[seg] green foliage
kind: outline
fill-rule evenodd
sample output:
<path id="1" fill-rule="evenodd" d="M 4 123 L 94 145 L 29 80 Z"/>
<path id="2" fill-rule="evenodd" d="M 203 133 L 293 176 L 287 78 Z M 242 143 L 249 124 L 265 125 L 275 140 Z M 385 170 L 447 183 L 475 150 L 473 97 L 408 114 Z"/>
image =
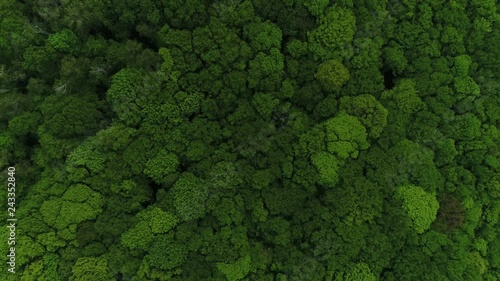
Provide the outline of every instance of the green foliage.
<path id="1" fill-rule="evenodd" d="M 49 36 L 48 40 L 51 46 L 55 49 L 61 52 L 76 54 L 79 50 L 79 42 L 78 38 L 74 32 L 68 29 L 63 30 Z"/>
<path id="2" fill-rule="evenodd" d="M 160 69 L 163 72 L 167 75 L 171 74 L 172 69 L 174 65 L 174 62 L 171 54 L 169 49 L 165 48 L 160 48 L 159 51 L 158 51 L 161 56 L 163 60 L 163 62 Z"/>
<path id="3" fill-rule="evenodd" d="M 271 48 L 268 55 L 262 52 L 258 52 L 254 59 L 249 62 L 248 81 L 248 85 L 250 88 L 254 88 L 262 90 L 273 90 L 280 85 L 281 79 L 283 73 L 284 63 L 283 56 L 280 51 L 276 48 Z"/>
<path id="4" fill-rule="evenodd" d="M 233 223 L 237 225 L 241 224 L 243 220 L 243 212 L 242 208 L 243 203 L 240 197 L 239 197 L 234 200 L 227 198 L 223 198 L 219 201 L 215 210 L 213 210 L 213 214 L 217 219 L 220 225 L 230 225 Z"/>
<path id="5" fill-rule="evenodd" d="M 454 81 L 454 86 L 458 94 L 458 99 L 462 99 L 466 97 L 475 97 L 480 95 L 480 89 L 479 87 L 474 80 L 470 77 L 456 77 Z"/>
<path id="6" fill-rule="evenodd" d="M 14 135 L 20 136 L 24 136 L 30 134 L 36 134 L 36 129 L 39 125 L 40 115 L 35 112 L 27 112 L 12 118 L 9 122 L 9 129 L 12 133 Z"/>
<path id="7" fill-rule="evenodd" d="M 3 1 L 0 4 L 0 17 L 2 20 L 0 23 L 0 59 L 3 64 L 9 62 L 14 57 L 20 55 L 25 48 L 32 44 L 36 34 L 34 29 L 35 27 L 30 23 L 29 16 L 25 16 L 23 9 L 24 5 L 16 1 L 12 1 Z"/>
<path id="8" fill-rule="evenodd" d="M 250 42 L 250 46 L 257 51 L 268 51 L 272 48 L 281 48 L 282 33 L 278 26 L 268 21 L 264 22 L 253 23 L 246 25 L 244 29 L 244 37 L 248 38 Z"/>
<path id="9" fill-rule="evenodd" d="M 85 142 L 73 151 L 68 157 L 68 164 L 72 166 L 84 166 L 89 172 L 94 173 L 100 171 L 104 168 L 104 164 L 106 159 L 104 155 L 98 151 L 94 145 L 90 142 Z"/>
<path id="10" fill-rule="evenodd" d="M 311 45 L 311 51 L 318 57 L 324 60 L 333 58 L 340 55 L 345 56 L 346 54 L 345 47 L 352 42 L 355 33 L 356 19 L 352 11 L 335 5 L 335 6 L 328 8 L 319 18 L 319 26 L 308 33 L 308 38 Z"/>
<path id="11" fill-rule="evenodd" d="M 249 255 L 248 255 L 232 264 L 221 263 L 217 263 L 216 265 L 218 270 L 225 276 L 228 281 L 235 281 L 242 280 L 249 272 L 250 271 L 251 259 Z"/>
<path id="12" fill-rule="evenodd" d="M 455 58 L 454 67 L 455 72 L 458 77 L 466 77 L 468 76 L 470 67 L 472 63 L 472 59 L 470 56 L 466 55 L 460 55 Z"/>
<path id="13" fill-rule="evenodd" d="M 361 123 L 367 130 L 368 136 L 372 138 L 378 138 L 387 124 L 388 111 L 376 100 L 374 96 L 370 95 L 360 95 L 355 97 L 342 97 L 340 101 L 340 110 L 345 110 L 347 114 L 358 118 Z"/>
<path id="14" fill-rule="evenodd" d="M 452 138 L 458 140 L 471 140 L 479 138 L 481 135 L 481 122 L 473 113 L 467 113 L 463 115 L 459 115 L 454 118 L 453 122 L 448 122 L 444 128 L 445 132 Z"/>
<path id="15" fill-rule="evenodd" d="M 321 16 L 323 13 L 326 7 L 329 5 L 330 1 L 324 0 L 307 0 L 303 2 L 303 5 L 307 7 L 310 13 L 315 16 Z"/>
<path id="16" fill-rule="evenodd" d="M 175 268 L 179 266 L 186 260 L 187 256 L 187 251 L 186 246 L 174 240 L 169 236 L 161 235 L 155 239 L 150 248 L 147 255 L 145 256 L 145 260 L 152 266 L 164 270 L 170 270 Z"/>
<path id="17" fill-rule="evenodd" d="M 330 153 L 326 152 L 320 152 L 311 156 L 311 160 L 316 169 L 317 169 L 319 174 L 319 178 L 318 182 L 324 186 L 333 187 L 337 184 L 339 177 L 339 160 L 335 156 Z"/>
<path id="18" fill-rule="evenodd" d="M 141 81 L 141 71 L 134 69 L 123 69 L 115 74 L 112 79 L 111 85 L 107 92 L 107 97 L 118 117 L 121 121 L 128 125 L 134 125 L 141 121 L 139 113 L 140 109 L 136 102 L 137 96 Z"/>
<path id="19" fill-rule="evenodd" d="M 289 52 L 292 57 L 297 58 L 298 58 L 306 54 L 307 54 L 307 43 L 295 39 L 295 40 L 290 41 L 286 46 L 286 50 Z"/>
<path id="20" fill-rule="evenodd" d="M 279 104 L 279 100 L 274 98 L 269 94 L 262 93 L 258 93 L 254 95 L 252 102 L 252 103 L 256 111 L 259 112 L 262 117 L 266 119 L 269 119 L 275 107 Z"/>
<path id="21" fill-rule="evenodd" d="M 403 114 L 411 114 L 425 107 L 425 104 L 421 100 L 417 93 L 416 87 L 416 83 L 414 80 L 404 79 L 399 82 L 399 83 L 393 90 L 382 93 L 382 99 L 390 100 L 388 103 L 390 107 L 389 110 L 394 109 Z"/>
<path id="22" fill-rule="evenodd" d="M 140 222 L 121 236 L 121 242 L 123 245 L 132 249 L 138 248 L 141 249 L 146 250 L 148 246 L 153 240 L 154 236 L 150 226 L 147 221 L 140 221 Z"/>
<path id="23" fill-rule="evenodd" d="M 103 257 L 84 257 L 77 260 L 75 264 L 72 268 L 72 274 L 69 280 L 74 281 L 93 280 L 104 281 L 108 281 L 113 280 L 113 277 L 107 266 L 107 260 Z"/>
<path id="24" fill-rule="evenodd" d="M 342 112 L 335 117 L 330 119 L 325 122 L 326 135 L 325 138 L 327 142 L 327 150 L 342 159 L 353 158 L 357 158 L 360 150 L 367 149 L 370 145 L 367 141 L 367 134 L 365 128 L 358 119 L 344 112 Z"/>
<path id="25" fill-rule="evenodd" d="M 327 91 L 332 91 L 337 90 L 348 81 L 350 77 L 348 69 L 341 63 L 336 60 L 328 60 L 319 65 L 318 69 L 315 75 L 315 77 L 323 86 Z"/>
<path id="26" fill-rule="evenodd" d="M 265 170 L 259 170 L 254 173 L 253 184 L 254 188 L 259 190 L 266 187 L 270 186 L 273 181 L 275 180 L 275 175 L 274 177 L 273 172 L 270 168 Z"/>
<path id="27" fill-rule="evenodd" d="M 418 234 L 422 234 L 427 230 L 435 219 L 439 208 L 439 204 L 434 195 L 426 192 L 420 187 L 412 185 L 407 185 L 398 188 L 396 192 L 396 198 L 397 198 L 403 201 L 402 207 L 410 218 L 412 219 L 414 228 Z"/>
<path id="28" fill-rule="evenodd" d="M 55 63 L 57 57 L 55 48 L 47 47 L 30 46 L 25 49 L 23 54 L 23 58 L 22 65 L 23 69 L 27 71 L 31 71 L 39 73 L 43 77 L 54 75 L 58 70 L 58 68 Z"/>
<path id="29" fill-rule="evenodd" d="M 384 54 L 387 65 L 396 73 L 400 73 L 404 70 L 405 70 L 408 65 L 408 62 L 405 56 L 404 51 L 400 45 L 395 45 L 393 46 L 388 46 L 388 47 L 384 49 Z"/>
<path id="30" fill-rule="evenodd" d="M 243 183 L 241 176 L 236 169 L 235 165 L 230 162 L 224 161 L 216 164 L 214 166 L 209 173 L 208 179 L 208 183 L 210 187 L 216 190 L 232 190 L 236 189 L 239 185 Z"/>
<path id="31" fill-rule="evenodd" d="M 182 173 L 173 186 L 172 191 L 175 209 L 178 216 L 182 221 L 186 221 L 195 220 L 201 218 L 205 215 L 205 204 L 208 194 L 208 190 L 206 186 L 201 180 L 191 173 Z"/>
<path id="32" fill-rule="evenodd" d="M 1 0 L 0 7 L 0 177 L 8 190 L 0 193 L 0 200 L 16 210 L 16 245 L 0 243 L 0 250 L 7 254 L 16 246 L 16 274 L 0 271 L 0 280 L 50 281 L 69 280 L 150 280 L 171 281 L 260 280 L 264 281 L 347 280 L 500 280 L 499 242 L 500 199 L 500 102 L 499 1 L 434 1 L 218 0 L 154 1 L 150 0 L 32 1 Z M 10 228 L 4 228 L 3 237 L 9 237 Z"/>
<path id="33" fill-rule="evenodd" d="M 37 241 L 44 246 L 46 250 L 50 252 L 54 252 L 58 249 L 63 247 L 66 246 L 66 242 L 62 240 L 58 239 L 58 238 L 55 232 L 47 232 L 49 233 L 44 233 L 37 236 Z"/>
<path id="34" fill-rule="evenodd" d="M 156 156 L 152 158 L 147 161 L 145 166 L 144 173 L 153 179 L 156 183 L 163 183 L 169 181 L 169 176 L 176 175 L 178 167 L 180 163 L 178 158 L 175 154 L 171 153 L 164 149 L 160 150 Z"/>
<path id="35" fill-rule="evenodd" d="M 54 197 L 44 202 L 41 206 L 40 211 L 43 216 L 44 221 L 49 225 L 54 227 L 59 230 L 63 230 L 68 227 L 87 220 L 95 219 L 98 214 L 102 212 L 102 208 L 105 202 L 102 195 L 94 191 L 89 186 L 78 184 L 70 187 L 65 191 L 61 198 Z"/>
<path id="36" fill-rule="evenodd" d="M 342 274 L 337 275 L 335 280 L 338 281 L 373 281 L 377 280 L 376 276 L 371 272 L 370 268 L 367 264 L 363 262 L 358 262 L 360 263 L 352 264 L 347 268 L 346 268 Z"/>
<path id="37" fill-rule="evenodd" d="M 75 96 L 62 96 L 52 95 L 44 100 L 44 101 L 41 105 L 41 112 L 44 118 L 43 128 L 47 133 L 59 138 L 64 138 L 79 137 L 93 134 L 99 128 L 98 120 L 102 119 L 102 114 L 98 109 L 94 101 L 82 99 Z"/>
<path id="38" fill-rule="evenodd" d="M 317 125 L 301 136 L 300 135 L 299 142 L 299 147 L 303 150 L 313 152 L 317 152 L 321 151 L 326 150 L 326 145 L 325 141 L 326 137 L 326 133 L 324 127 L 325 126 Z"/>
<path id="39" fill-rule="evenodd" d="M 173 215 L 164 211 L 158 207 L 154 207 L 146 211 L 139 213 L 138 216 L 141 220 L 147 220 L 151 229 L 152 233 L 156 234 L 168 232 L 176 226 L 178 222 L 177 218 Z"/>

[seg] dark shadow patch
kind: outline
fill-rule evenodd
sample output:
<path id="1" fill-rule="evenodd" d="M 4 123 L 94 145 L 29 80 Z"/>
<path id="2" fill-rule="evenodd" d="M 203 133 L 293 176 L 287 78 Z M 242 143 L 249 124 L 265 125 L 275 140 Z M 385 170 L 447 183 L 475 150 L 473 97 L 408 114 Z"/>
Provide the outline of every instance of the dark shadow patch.
<path id="1" fill-rule="evenodd" d="M 317 185 L 316 187 L 315 196 L 316 198 L 320 198 L 324 197 L 324 196 L 326 192 L 326 187 L 321 185 Z"/>
<path id="2" fill-rule="evenodd" d="M 151 191 L 151 196 L 150 200 L 144 202 L 140 205 L 144 208 L 147 208 L 148 206 L 153 204 L 156 203 L 157 199 L 157 195 L 158 191 L 161 187 L 160 185 L 154 182 L 151 182 L 147 185 L 150 187 Z"/>
<path id="3" fill-rule="evenodd" d="M 26 138 L 25 143 L 27 147 L 32 149 L 33 148 L 37 145 L 39 144 L 38 137 L 34 134 L 28 134 Z"/>
<path id="4" fill-rule="evenodd" d="M 384 78 L 384 84 L 385 88 L 390 90 L 391 89 L 394 87 L 394 82 L 395 78 L 394 74 L 392 70 L 388 69 L 389 70 L 384 70 L 382 71 Z"/>
<path id="5" fill-rule="evenodd" d="M 438 201 L 439 201 L 440 208 L 439 208 L 436 220 L 433 225 L 435 229 L 441 232 L 448 233 L 460 228 L 464 222 L 465 213 L 465 209 L 459 199 L 453 195 L 449 194 L 441 195 Z"/>

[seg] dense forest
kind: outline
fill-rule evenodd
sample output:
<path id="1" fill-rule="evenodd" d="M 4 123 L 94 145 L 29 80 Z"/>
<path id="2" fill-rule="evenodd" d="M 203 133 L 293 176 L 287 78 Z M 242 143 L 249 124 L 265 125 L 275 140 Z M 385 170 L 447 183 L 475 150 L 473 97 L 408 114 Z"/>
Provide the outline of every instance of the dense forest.
<path id="1" fill-rule="evenodd" d="M 0 280 L 51 281 L 171 280 L 176 281 L 311 281 L 500 280 L 500 3 L 495 0 L 91 0 L 0 0 L 0 163 L 4 225 L 0 241 L 4 260 Z M 8 206 L 15 208 L 15 223 L 9 222 Z M 7 263 L 15 247 L 15 267 Z"/>

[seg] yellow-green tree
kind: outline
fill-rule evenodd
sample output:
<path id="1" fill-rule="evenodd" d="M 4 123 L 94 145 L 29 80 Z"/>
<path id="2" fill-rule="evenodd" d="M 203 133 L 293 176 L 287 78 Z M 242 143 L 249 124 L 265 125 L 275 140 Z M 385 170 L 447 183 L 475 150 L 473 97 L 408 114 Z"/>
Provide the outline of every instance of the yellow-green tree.
<path id="1" fill-rule="evenodd" d="M 396 198 L 402 200 L 402 206 L 404 210 L 413 222 L 413 226 L 416 232 L 420 234 L 424 233 L 429 228 L 431 224 L 436 218 L 437 212 L 440 207 L 435 194 L 431 194 L 427 192 L 420 187 L 411 185 L 400 186 L 396 191 Z"/>

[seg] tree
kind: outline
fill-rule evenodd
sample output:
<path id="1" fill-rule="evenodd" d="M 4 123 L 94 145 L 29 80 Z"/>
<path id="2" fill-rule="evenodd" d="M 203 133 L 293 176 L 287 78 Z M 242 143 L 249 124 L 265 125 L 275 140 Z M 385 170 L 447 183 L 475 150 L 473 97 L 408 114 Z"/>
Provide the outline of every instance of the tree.
<path id="1" fill-rule="evenodd" d="M 218 270 L 225 276 L 228 281 L 235 281 L 242 280 L 249 272 L 250 271 L 251 259 L 249 255 L 248 255 L 232 264 L 221 263 L 217 263 L 216 265 Z"/>
<path id="2" fill-rule="evenodd" d="M 144 169 L 144 173 L 152 178 L 156 182 L 160 184 L 163 183 L 168 183 L 172 181 L 178 174 L 178 168 L 180 163 L 178 158 L 176 154 L 171 153 L 164 149 L 161 149 L 155 157 L 151 158 L 147 161 Z"/>
<path id="3" fill-rule="evenodd" d="M 53 47 L 49 45 L 50 46 L 30 46 L 25 49 L 22 56 L 23 58 L 22 67 L 25 71 L 37 73 L 42 79 L 47 80 L 53 79 L 59 69 L 57 64 L 58 60 L 58 56 L 56 51 Z"/>
<path id="4" fill-rule="evenodd" d="M 453 120 L 446 123 L 443 129 L 445 134 L 446 135 L 458 141 L 470 141 L 479 138 L 481 135 L 481 121 L 472 113 L 465 113 L 467 114 L 459 115 L 455 116 Z"/>
<path id="5" fill-rule="evenodd" d="M 188 253 L 185 245 L 182 244 L 172 238 L 172 235 L 159 235 L 151 245 L 148 251 L 148 254 L 143 258 L 147 263 L 152 266 L 164 270 L 171 270 L 182 265 L 185 261 Z"/>
<path id="6" fill-rule="evenodd" d="M 280 51 L 276 48 L 271 48 L 268 54 L 262 52 L 258 52 L 254 59 L 249 62 L 248 79 L 248 86 L 257 90 L 266 91 L 272 91 L 276 89 L 281 85 L 281 81 L 283 73 L 284 65 L 284 58 Z"/>
<path id="7" fill-rule="evenodd" d="M 361 95 L 354 97 L 342 97 L 340 101 L 339 110 L 345 110 L 347 114 L 358 118 L 361 123 L 367 130 L 368 136 L 373 139 L 378 138 L 387 124 L 388 111 L 378 102 L 374 96 L 370 95 Z"/>
<path id="8" fill-rule="evenodd" d="M 388 47 L 384 48 L 384 59 L 388 67 L 396 73 L 394 74 L 399 74 L 401 73 L 407 68 L 408 62 L 405 56 L 405 54 L 403 48 L 398 44 L 391 41 L 391 43 Z"/>
<path id="9" fill-rule="evenodd" d="M 168 22 L 172 27 L 177 28 L 187 28 L 191 29 L 197 26 L 202 25 L 207 23 L 209 16 L 207 13 L 204 13 L 206 7 L 204 2 L 199 0 L 190 0 L 183 3 L 175 2 L 169 2 L 164 4 L 165 8 L 164 13 L 165 13 L 165 17 L 169 19 Z"/>
<path id="10" fill-rule="evenodd" d="M 412 219 L 414 228 L 417 233 L 421 234 L 425 232 L 436 218 L 437 212 L 439 208 L 439 204 L 434 194 L 430 194 L 426 192 L 420 187 L 412 185 L 400 186 L 396 191 L 395 197 L 403 201 L 402 206 L 408 216 Z"/>
<path id="11" fill-rule="evenodd" d="M 191 173 L 182 173 L 177 180 L 171 190 L 173 197 L 175 209 L 178 216 L 182 221 L 186 221 L 195 220 L 204 217 L 206 208 L 205 204 L 208 194 L 208 190 L 205 184 L 201 180 Z"/>
<path id="12" fill-rule="evenodd" d="M 0 17 L 2 20 L 0 23 L 0 61 L 2 61 L 2 65 L 8 62 L 7 66 L 19 63 L 17 60 L 18 56 L 28 47 L 33 44 L 37 32 L 47 32 L 30 23 L 29 17 L 25 17 L 23 14 L 24 5 L 16 1 L 9 0 L 0 2 Z"/>
<path id="13" fill-rule="evenodd" d="M 265 119 L 270 119 L 273 111 L 275 107 L 279 104 L 279 100 L 274 98 L 269 94 L 261 93 L 256 93 L 253 98 L 252 103 L 256 111 L 260 113 L 261 117 Z"/>
<path id="14" fill-rule="evenodd" d="M 319 26 L 308 33 L 308 37 L 310 44 L 310 50 L 314 53 L 316 57 L 323 59 L 331 59 L 339 56 L 344 57 L 348 55 L 349 44 L 351 44 L 354 37 L 355 31 L 356 19 L 352 11 L 335 5 L 326 10 L 324 14 L 318 18 Z"/>
<path id="15" fill-rule="evenodd" d="M 468 55 L 463 54 L 465 55 L 460 55 L 456 57 L 455 56 L 454 67 L 454 71 L 456 76 L 461 77 L 466 77 L 468 76 L 470 67 L 472 63 L 472 58 Z"/>
<path id="16" fill-rule="evenodd" d="M 8 192 L 0 192 L 0 201 L 7 202 L 22 221 L 16 227 L 16 274 L 1 271 L 0 280 L 45 281 L 76 280 L 155 280 L 162 281 L 237 280 L 288 281 L 317 280 L 497 280 L 500 270 L 498 234 L 500 186 L 500 129 L 500 70 L 498 1 L 296 0 L 216 0 L 156 1 L 148 0 L 26 1 L 0 0 L 0 173 Z M 0 250 L 8 254 L 12 245 L 1 243 Z"/>
<path id="17" fill-rule="evenodd" d="M 454 80 L 454 87 L 455 89 L 458 94 L 458 99 L 461 100 L 467 97 L 476 97 L 480 95 L 480 89 L 476 82 L 470 77 L 466 76 L 468 77 L 456 77 Z"/>
<path id="18" fill-rule="evenodd" d="M 329 4 L 329 1 L 323 0 L 306 0 L 308 1 L 304 1 L 303 5 L 306 6 L 311 14 L 318 17 L 318 16 L 322 16 L 326 8 Z"/>
<path id="19" fill-rule="evenodd" d="M 41 106 L 41 112 L 44 117 L 44 123 L 41 125 L 45 132 L 50 134 L 58 138 L 70 138 L 94 134 L 98 128 L 99 122 L 102 117 L 102 113 L 99 111 L 95 102 L 74 96 L 66 96 L 60 97 L 53 95 L 44 100 L 43 104 Z"/>
<path id="20" fill-rule="evenodd" d="M 69 279 L 71 281 L 91 280 L 102 281 L 109 281 L 114 280 L 114 277 L 109 270 L 107 264 L 107 260 L 103 257 L 83 257 L 78 259 L 74 266 L 72 268 L 72 273 L 73 273 Z"/>
<path id="21" fill-rule="evenodd" d="M 49 35 L 48 41 L 52 47 L 58 51 L 65 53 L 75 54 L 79 53 L 79 42 L 78 38 L 74 32 L 69 29 L 65 29 L 61 31 L 54 34 Z"/>
<path id="22" fill-rule="evenodd" d="M 340 162 L 335 156 L 330 153 L 326 152 L 320 152 L 312 155 L 311 160 L 313 164 L 318 171 L 319 175 L 318 183 L 322 185 L 330 187 L 334 187 L 338 183 L 339 177 L 339 170 Z"/>
<path id="23" fill-rule="evenodd" d="M 222 2 L 214 2 L 211 6 L 212 10 L 213 9 L 211 14 L 217 17 L 223 23 L 228 26 L 241 27 L 254 20 L 254 16 L 255 17 L 253 4 L 250 0 L 246 0 L 241 2 L 232 1 Z"/>
<path id="24" fill-rule="evenodd" d="M 212 210 L 212 214 L 218 219 L 219 225 L 224 226 L 233 224 L 238 225 L 242 223 L 244 216 L 245 211 L 244 210 L 243 201 L 241 197 L 234 198 L 234 200 L 226 197 L 223 197 L 217 204 L 216 208 Z"/>
<path id="25" fill-rule="evenodd" d="M 286 45 L 286 49 L 289 54 L 294 58 L 297 59 L 307 54 L 307 42 L 303 42 L 299 40 L 295 39 L 296 40 L 292 40 Z"/>
<path id="26" fill-rule="evenodd" d="M 121 70 L 113 76 L 110 87 L 107 92 L 107 99 L 111 104 L 119 119 L 127 125 L 137 125 L 141 120 L 140 108 L 136 101 L 138 97 L 137 95 L 140 90 L 143 74 L 141 70 L 127 68 Z"/>
<path id="27" fill-rule="evenodd" d="M 158 234 L 167 233 L 177 225 L 178 219 L 173 215 L 157 207 L 153 207 L 140 211 L 137 215 L 138 223 L 121 236 L 121 243 L 125 246 L 135 250 L 137 248 L 147 250 L 149 245 L 155 238 Z"/>
<path id="28" fill-rule="evenodd" d="M 90 187 L 80 184 L 71 186 L 61 197 L 62 198 L 54 197 L 42 203 L 40 210 L 44 220 L 47 224 L 61 231 L 69 227 L 71 233 L 75 229 L 71 227 L 86 220 L 94 219 L 102 212 L 102 208 L 104 205 L 104 200 L 102 195 L 94 191 Z"/>
<path id="29" fill-rule="evenodd" d="M 387 128 L 387 133 L 385 137 L 390 139 L 394 143 L 404 139 L 405 135 L 413 114 L 421 110 L 426 109 L 426 104 L 421 99 L 416 88 L 416 81 L 413 79 L 402 79 L 392 90 L 384 91 L 381 96 L 381 103 L 389 111 L 387 123 L 392 125 Z"/>
<path id="30" fill-rule="evenodd" d="M 256 51 L 268 51 L 272 48 L 281 48 L 282 33 L 278 26 L 269 21 L 264 22 L 252 23 L 245 26 L 243 36 L 250 42 L 250 46 Z"/>
<path id="31" fill-rule="evenodd" d="M 367 141 L 367 134 L 365 128 L 358 119 L 344 112 L 340 112 L 336 117 L 330 119 L 325 122 L 325 128 L 326 132 L 325 139 L 327 143 L 327 150 L 336 155 L 341 159 L 353 158 L 357 158 L 360 150 L 367 149 L 370 145 Z"/>
<path id="32" fill-rule="evenodd" d="M 328 60 L 320 64 L 316 73 L 315 78 L 321 83 L 325 90 L 332 91 L 340 89 L 350 78 L 348 69 L 341 63 L 336 60 Z"/>
<path id="33" fill-rule="evenodd" d="M 410 114 L 414 113 L 419 110 L 425 108 L 425 105 L 420 98 L 417 93 L 415 80 L 409 79 L 402 79 L 399 83 L 393 90 L 387 91 L 382 94 L 382 100 L 387 100 L 390 109 L 399 109 L 397 110 L 401 115 L 406 114 Z"/>
<path id="34" fill-rule="evenodd" d="M 371 272 L 370 268 L 366 263 L 362 262 L 357 262 L 359 263 L 349 265 L 344 271 L 343 273 L 337 275 L 335 279 L 337 281 L 373 281 L 377 280 L 376 276 Z"/>
<path id="35" fill-rule="evenodd" d="M 217 191 L 225 192 L 226 190 L 231 191 L 235 190 L 239 186 L 243 183 L 240 173 L 238 173 L 237 167 L 233 163 L 226 161 L 221 162 L 217 163 L 212 167 L 210 172 L 209 172 L 207 180 L 210 190 Z"/>

